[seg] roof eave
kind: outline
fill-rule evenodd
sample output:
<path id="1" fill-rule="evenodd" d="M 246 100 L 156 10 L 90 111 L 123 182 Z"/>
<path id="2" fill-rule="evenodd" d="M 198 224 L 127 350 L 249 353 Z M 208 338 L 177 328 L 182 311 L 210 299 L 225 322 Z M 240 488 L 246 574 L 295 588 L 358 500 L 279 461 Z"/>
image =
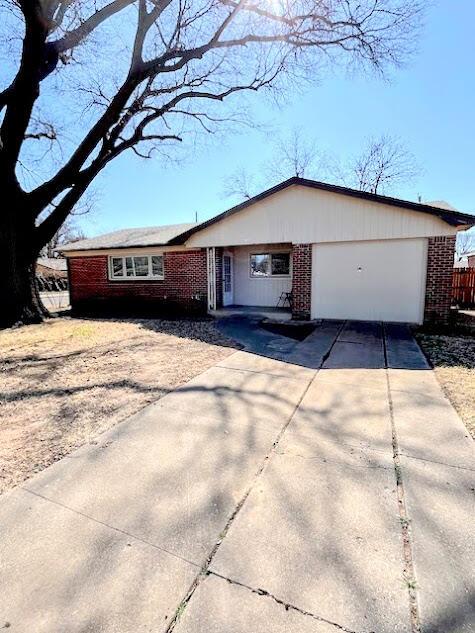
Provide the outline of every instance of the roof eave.
<path id="1" fill-rule="evenodd" d="M 57 249 L 56 248 L 57 252 L 64 254 L 66 257 L 68 253 L 73 253 L 89 251 L 97 251 L 120 250 L 132 250 L 136 248 L 148 248 L 165 247 L 177 245 L 181 245 L 185 244 L 182 242 L 172 243 L 170 240 L 169 242 L 146 244 L 141 244 L 114 246 L 91 246 L 83 248 L 77 248 L 69 249 L 65 248 Z"/>

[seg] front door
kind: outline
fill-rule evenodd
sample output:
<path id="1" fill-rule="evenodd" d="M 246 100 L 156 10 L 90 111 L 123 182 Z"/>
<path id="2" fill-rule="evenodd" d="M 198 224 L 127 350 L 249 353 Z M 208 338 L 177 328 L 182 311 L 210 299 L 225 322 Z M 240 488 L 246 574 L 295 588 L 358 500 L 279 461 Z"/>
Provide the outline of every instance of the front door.
<path id="1" fill-rule="evenodd" d="M 233 292 L 233 259 L 232 254 L 228 253 L 223 253 L 223 305 L 226 306 L 232 305 L 234 301 Z"/>

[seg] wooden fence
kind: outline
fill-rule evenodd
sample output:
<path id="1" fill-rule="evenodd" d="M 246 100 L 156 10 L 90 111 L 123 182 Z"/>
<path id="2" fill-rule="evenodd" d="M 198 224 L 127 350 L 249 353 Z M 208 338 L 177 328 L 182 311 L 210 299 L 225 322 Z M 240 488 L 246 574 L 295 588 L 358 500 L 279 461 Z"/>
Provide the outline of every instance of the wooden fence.
<path id="1" fill-rule="evenodd" d="M 466 268 L 455 268 L 453 274 L 453 299 L 455 304 L 462 308 L 471 308 L 475 307 L 475 267 L 468 267 Z"/>

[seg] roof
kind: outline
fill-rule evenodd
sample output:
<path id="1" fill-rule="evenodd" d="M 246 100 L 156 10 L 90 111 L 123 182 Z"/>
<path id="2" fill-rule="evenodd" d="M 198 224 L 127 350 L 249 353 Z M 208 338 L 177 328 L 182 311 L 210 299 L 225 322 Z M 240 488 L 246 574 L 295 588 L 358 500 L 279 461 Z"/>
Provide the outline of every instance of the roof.
<path id="1" fill-rule="evenodd" d="M 188 223 L 163 226 L 128 229 L 123 229 L 92 238 L 78 241 L 63 245 L 59 250 L 66 253 L 75 251 L 108 249 L 115 248 L 129 248 L 149 246 L 183 245 L 190 236 L 270 196 L 291 186 L 298 185 L 344 195 L 409 210 L 430 214 L 438 217 L 452 226 L 475 226 L 475 215 L 468 214 L 459 212 L 445 202 L 439 202 L 430 204 L 418 203 L 366 192 L 345 187 L 297 177 L 293 177 L 214 217 L 202 223 Z"/>
<path id="2" fill-rule="evenodd" d="M 414 202 L 366 192 L 341 186 L 297 177 L 293 177 L 281 183 L 206 221 L 189 229 L 170 241 L 170 244 L 182 244 L 192 235 L 226 218 L 247 208 L 252 205 L 289 187 L 297 185 L 357 198 L 409 210 L 430 214 L 438 217 L 452 226 L 475 226 L 475 215 L 463 213 L 458 211 L 428 204 Z M 445 203 L 433 203 L 434 205 L 439 204 L 450 206 Z"/>
<path id="3" fill-rule="evenodd" d="M 77 241 L 61 246 L 60 250 L 63 252 L 69 252 L 87 250 L 95 250 L 115 248 L 125 248 L 147 246 L 164 246 L 168 244 L 178 236 L 196 227 L 197 223 L 185 223 L 165 226 L 125 229 L 120 230 L 105 234 L 92 238 Z"/>
<path id="4" fill-rule="evenodd" d="M 67 260 L 64 258 L 37 258 L 37 264 L 50 269 L 58 271 L 62 271 L 67 272 Z"/>

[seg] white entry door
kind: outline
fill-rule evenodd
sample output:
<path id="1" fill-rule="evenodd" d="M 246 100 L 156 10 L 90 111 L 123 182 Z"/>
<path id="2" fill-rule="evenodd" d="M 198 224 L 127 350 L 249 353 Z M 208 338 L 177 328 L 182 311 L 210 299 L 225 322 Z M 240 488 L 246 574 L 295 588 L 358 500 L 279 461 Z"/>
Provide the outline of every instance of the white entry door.
<path id="1" fill-rule="evenodd" d="M 226 306 L 232 305 L 234 303 L 233 280 L 233 257 L 231 253 L 225 252 L 223 255 L 223 305 Z"/>

